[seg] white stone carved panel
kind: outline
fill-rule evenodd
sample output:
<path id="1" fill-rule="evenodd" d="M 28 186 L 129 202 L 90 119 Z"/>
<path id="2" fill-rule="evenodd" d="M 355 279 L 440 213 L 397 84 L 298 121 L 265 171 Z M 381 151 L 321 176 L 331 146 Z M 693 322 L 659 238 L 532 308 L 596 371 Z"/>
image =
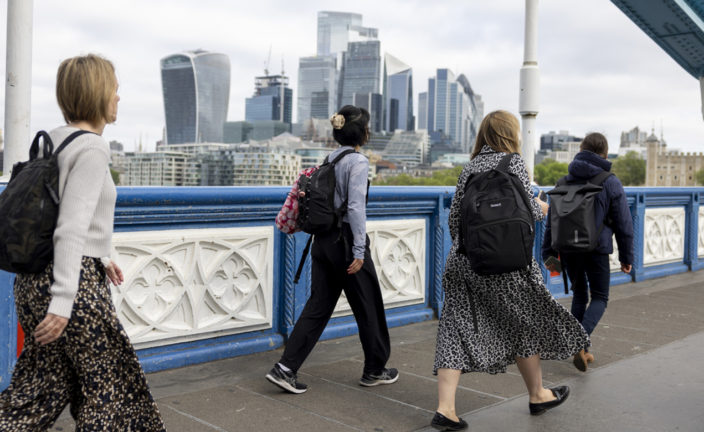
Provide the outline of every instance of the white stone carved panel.
<path id="1" fill-rule="evenodd" d="M 273 317 L 273 227 L 247 227 L 239 228 L 123 232 L 113 234 L 113 258 L 122 268 L 126 279 L 121 286 L 112 288 L 113 298 L 119 318 L 133 343 L 141 348 L 270 328 Z"/>
<path id="2" fill-rule="evenodd" d="M 376 220 L 367 222 L 367 233 L 370 238 L 372 256 L 381 287 L 385 308 L 392 308 L 425 302 L 426 280 L 426 219 L 406 219 L 404 220 Z M 351 309 L 343 292 L 335 310 L 334 316 L 351 315 Z"/>
<path id="3" fill-rule="evenodd" d="M 650 266 L 681 261 L 684 259 L 684 245 L 686 228 L 685 225 L 685 209 L 682 207 L 674 208 L 647 208 L 645 212 L 644 251 L 644 266 Z"/>
<path id="4" fill-rule="evenodd" d="M 700 206 L 699 210 L 698 219 L 698 257 L 704 257 L 704 206 Z"/>

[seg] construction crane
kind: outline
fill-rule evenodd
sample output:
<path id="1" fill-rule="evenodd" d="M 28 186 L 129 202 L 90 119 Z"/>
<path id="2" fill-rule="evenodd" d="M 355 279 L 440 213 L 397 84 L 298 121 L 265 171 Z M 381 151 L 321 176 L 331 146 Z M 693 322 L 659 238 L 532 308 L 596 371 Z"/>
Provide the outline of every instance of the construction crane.
<path id="1" fill-rule="evenodd" d="M 269 74 L 269 68 L 271 56 L 271 52 L 272 46 L 270 45 L 266 62 L 265 61 L 264 73 L 265 71 L 265 76 L 268 76 Z"/>

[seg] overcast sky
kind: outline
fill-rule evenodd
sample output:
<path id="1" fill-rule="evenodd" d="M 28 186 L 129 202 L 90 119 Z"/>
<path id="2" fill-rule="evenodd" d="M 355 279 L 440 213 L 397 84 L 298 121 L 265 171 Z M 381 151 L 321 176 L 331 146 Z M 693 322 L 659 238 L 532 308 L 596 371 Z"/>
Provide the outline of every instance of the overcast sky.
<path id="1" fill-rule="evenodd" d="M 244 100 L 253 93 L 255 75 L 261 75 L 271 45 L 271 71 L 280 71 L 282 59 L 296 96 L 298 57 L 315 55 L 317 11 L 325 10 L 362 13 L 364 25 L 378 28 L 383 49 L 413 67 L 416 111 L 418 93 L 427 90 L 427 81 L 439 67 L 466 74 L 475 92 L 482 95 L 486 112 L 502 108 L 518 114 L 518 79 L 523 56 L 524 0 L 359 0 L 352 2 L 269 0 L 216 1 L 212 0 L 34 0 L 32 131 L 57 127 L 63 121 L 54 99 L 56 66 L 66 57 L 93 52 L 109 57 L 117 67 L 121 98 L 117 124 L 107 127 L 103 136 L 123 142 L 129 151 L 141 140 L 148 151 L 162 135 L 164 116 L 159 59 L 173 53 L 200 48 L 229 55 L 231 63 L 231 87 L 228 121 L 244 120 Z M 540 0 L 539 5 L 539 31 L 538 56 L 541 79 L 541 103 L 537 123 L 537 133 L 564 130 L 579 136 L 594 130 L 606 134 L 612 150 L 618 147 L 621 132 L 637 126 L 660 135 L 661 123 L 668 146 L 685 151 L 704 151 L 704 133 L 699 82 L 689 75 L 608 0 Z M 0 0 L 0 73 L 5 77 L 6 0 Z M 4 117 L 4 84 L 0 90 L 0 116 Z"/>

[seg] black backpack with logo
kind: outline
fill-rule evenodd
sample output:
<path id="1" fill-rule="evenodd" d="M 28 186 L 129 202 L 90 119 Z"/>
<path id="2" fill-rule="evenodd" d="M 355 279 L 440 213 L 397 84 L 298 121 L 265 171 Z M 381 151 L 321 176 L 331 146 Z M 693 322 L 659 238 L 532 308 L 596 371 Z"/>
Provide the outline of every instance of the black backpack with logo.
<path id="1" fill-rule="evenodd" d="M 90 132 L 82 130 L 70 134 L 54 152 L 53 142 L 47 132 L 39 131 L 31 144 L 29 161 L 18 163 L 14 165 L 10 180 L 0 197 L 0 269 L 14 273 L 37 273 L 42 271 L 53 258 L 53 235 L 57 222 L 59 207 L 59 198 L 58 183 L 59 179 L 58 154 L 73 140 L 79 136 Z M 38 158 L 40 140 L 43 140 L 43 158 Z"/>
<path id="2" fill-rule="evenodd" d="M 308 177 L 304 175 L 299 177 L 299 193 L 304 193 L 298 197 L 298 215 L 295 224 L 304 232 L 311 234 L 305 248 L 293 282 L 297 283 L 300 277 L 304 263 L 309 252 L 312 241 L 313 235 L 325 233 L 341 225 L 342 217 L 347 209 L 347 202 L 343 203 L 341 207 L 336 208 L 334 202 L 336 184 L 335 165 L 347 155 L 356 152 L 351 148 L 343 151 L 330 162 L 327 156 L 323 163 Z"/>
<path id="3" fill-rule="evenodd" d="M 534 235 L 534 220 L 530 200 L 520 179 L 507 169 L 515 153 L 503 156 L 496 168 L 469 176 L 461 203 L 460 252 L 465 254 L 469 259 L 472 270 L 481 275 L 491 275 L 526 269 L 532 264 Z"/>
<path id="4" fill-rule="evenodd" d="M 576 253 L 593 251 L 598 245 L 599 237 L 606 222 L 600 224 L 595 219 L 595 207 L 596 197 L 603 189 L 603 184 L 613 173 L 604 171 L 587 181 L 569 182 L 564 177 L 557 182 L 556 187 L 547 193 L 550 197 L 551 248 L 561 253 Z"/>

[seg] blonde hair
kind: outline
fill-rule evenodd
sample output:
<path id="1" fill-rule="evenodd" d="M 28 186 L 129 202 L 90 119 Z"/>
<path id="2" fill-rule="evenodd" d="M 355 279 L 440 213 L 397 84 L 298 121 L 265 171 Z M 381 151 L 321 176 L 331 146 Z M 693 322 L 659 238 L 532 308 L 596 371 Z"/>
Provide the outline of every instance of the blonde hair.
<path id="1" fill-rule="evenodd" d="M 507 111 L 501 110 L 497 110 L 485 116 L 480 125 L 473 151 L 471 155 L 471 159 L 477 156 L 485 145 L 498 152 L 507 153 L 520 153 L 520 140 L 519 136 L 520 126 L 516 117 Z"/>
<path id="2" fill-rule="evenodd" d="M 60 65 L 57 72 L 56 91 L 57 101 L 66 122 L 85 121 L 95 124 L 103 121 L 107 123 L 112 122 L 109 111 L 111 102 L 117 87 L 117 81 L 113 64 L 109 60 L 94 54 L 90 54 L 83 56 L 77 56 L 64 60 Z"/>

